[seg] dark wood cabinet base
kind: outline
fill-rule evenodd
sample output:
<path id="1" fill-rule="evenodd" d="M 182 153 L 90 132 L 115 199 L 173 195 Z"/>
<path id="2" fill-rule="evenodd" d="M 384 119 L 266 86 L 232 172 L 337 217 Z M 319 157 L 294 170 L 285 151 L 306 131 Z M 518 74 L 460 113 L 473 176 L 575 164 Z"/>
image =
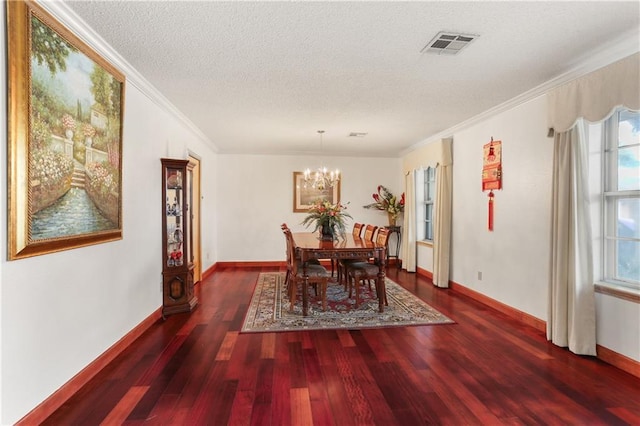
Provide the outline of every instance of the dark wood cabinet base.
<path id="1" fill-rule="evenodd" d="M 184 312 L 190 312 L 194 310 L 198 302 L 197 298 L 194 291 L 194 277 L 193 273 L 194 267 L 193 263 L 180 268 L 174 268 L 163 273 L 163 306 L 162 313 L 163 317 L 172 314 Z"/>

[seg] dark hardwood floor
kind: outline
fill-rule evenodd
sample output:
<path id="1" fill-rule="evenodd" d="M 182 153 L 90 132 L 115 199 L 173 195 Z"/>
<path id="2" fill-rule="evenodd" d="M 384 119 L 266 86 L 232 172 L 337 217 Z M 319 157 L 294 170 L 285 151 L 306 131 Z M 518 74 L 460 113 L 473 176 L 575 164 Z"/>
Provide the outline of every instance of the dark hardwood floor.
<path id="1" fill-rule="evenodd" d="M 627 424 L 640 425 L 640 379 L 591 357 L 580 357 L 548 343 L 542 333 L 455 292 L 434 288 L 427 279 L 391 268 L 388 276 L 457 322 L 453 325 L 444 325 L 346 331 L 310 331 L 256 334 L 238 334 L 259 273 L 268 268 L 220 268 L 198 287 L 200 305 L 192 314 L 177 314 L 153 325 L 148 331 L 46 420 L 49 425 L 139 424 L 162 425 L 340 425 L 363 424 L 392 425 L 436 424 L 455 425 L 608 425 Z"/>

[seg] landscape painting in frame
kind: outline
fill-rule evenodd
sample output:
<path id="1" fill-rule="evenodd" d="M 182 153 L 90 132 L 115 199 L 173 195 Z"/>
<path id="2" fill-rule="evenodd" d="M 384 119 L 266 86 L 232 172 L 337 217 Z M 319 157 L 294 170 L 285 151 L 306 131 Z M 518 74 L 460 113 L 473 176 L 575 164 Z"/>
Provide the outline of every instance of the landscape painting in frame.
<path id="1" fill-rule="evenodd" d="M 338 203 L 340 199 L 340 187 L 341 181 L 338 181 L 337 184 L 332 187 L 321 189 L 314 188 L 310 185 L 306 185 L 304 179 L 304 172 L 293 172 L 293 212 L 306 212 L 319 200 L 324 200 L 328 201 L 332 204 Z"/>
<path id="2" fill-rule="evenodd" d="M 122 178 L 122 124 L 125 77 L 58 22 L 38 4 L 26 1 L 8 1 L 7 8 L 9 78 L 8 83 L 9 218 L 8 259 L 16 259 L 116 240 L 122 238 Z"/>

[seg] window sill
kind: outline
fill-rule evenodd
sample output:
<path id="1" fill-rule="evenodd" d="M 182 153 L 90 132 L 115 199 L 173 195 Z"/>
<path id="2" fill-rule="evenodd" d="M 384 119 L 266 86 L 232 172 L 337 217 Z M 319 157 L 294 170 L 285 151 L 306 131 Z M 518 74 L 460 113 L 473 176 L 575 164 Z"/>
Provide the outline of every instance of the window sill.
<path id="1" fill-rule="evenodd" d="M 618 285 L 611 283 L 601 282 L 597 282 L 594 286 L 596 293 L 606 294 L 607 295 L 640 304 L 640 290 L 629 288 L 624 286 Z"/>
<path id="2" fill-rule="evenodd" d="M 419 245 L 429 247 L 433 247 L 433 243 L 430 241 L 423 240 L 415 242 Z"/>

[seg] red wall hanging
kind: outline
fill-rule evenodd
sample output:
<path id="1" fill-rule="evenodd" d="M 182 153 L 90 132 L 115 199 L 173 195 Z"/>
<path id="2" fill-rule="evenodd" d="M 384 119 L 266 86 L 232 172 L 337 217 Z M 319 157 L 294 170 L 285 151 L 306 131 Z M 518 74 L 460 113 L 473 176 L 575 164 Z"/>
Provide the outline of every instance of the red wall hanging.
<path id="1" fill-rule="evenodd" d="M 493 190 L 497 190 L 502 189 L 502 170 L 501 166 L 502 152 L 502 145 L 501 141 L 494 141 L 492 137 L 490 142 L 483 146 L 483 159 L 482 182 L 482 192 L 489 190 L 488 219 L 488 230 L 493 231 L 494 203 L 494 195 Z"/>

